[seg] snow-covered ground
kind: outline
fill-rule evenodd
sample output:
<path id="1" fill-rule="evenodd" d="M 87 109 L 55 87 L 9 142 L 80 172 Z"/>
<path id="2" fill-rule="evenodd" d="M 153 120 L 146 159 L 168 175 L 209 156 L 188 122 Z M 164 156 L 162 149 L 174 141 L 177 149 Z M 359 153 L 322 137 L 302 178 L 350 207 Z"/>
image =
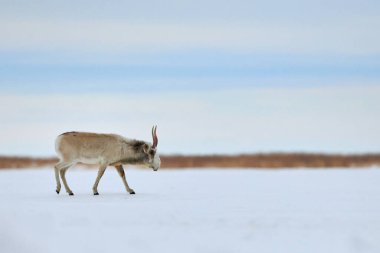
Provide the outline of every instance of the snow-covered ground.
<path id="1" fill-rule="evenodd" d="M 113 252 L 163 252 L 168 253 L 201 252 L 290 252 L 335 252 L 380 252 L 380 169 L 336 170 L 244 170 L 234 169 L 162 170 L 158 172 L 147 170 L 130 169 L 126 171 L 129 184 L 136 191 L 136 195 L 130 195 L 125 192 L 121 181 L 114 169 L 108 168 L 99 186 L 99 196 L 92 196 L 91 188 L 96 176 L 96 170 L 76 169 L 67 172 L 68 181 L 76 196 L 69 196 L 63 191 L 60 195 L 56 195 L 53 169 L 18 170 L 0 170 L 0 253 L 36 252 L 40 253 L 49 252 Z"/>

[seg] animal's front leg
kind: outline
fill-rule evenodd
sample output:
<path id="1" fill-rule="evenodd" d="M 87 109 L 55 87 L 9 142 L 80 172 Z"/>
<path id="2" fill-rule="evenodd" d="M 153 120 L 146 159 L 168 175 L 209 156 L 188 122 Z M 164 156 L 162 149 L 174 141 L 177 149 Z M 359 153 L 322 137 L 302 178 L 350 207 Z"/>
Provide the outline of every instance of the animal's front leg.
<path id="1" fill-rule="evenodd" d="M 97 177 L 95 182 L 93 186 L 93 191 L 94 195 L 99 195 L 97 188 L 100 180 L 104 173 L 107 167 L 107 165 L 101 165 L 99 168 Z"/>
<path id="2" fill-rule="evenodd" d="M 118 173 L 122 179 L 124 185 L 128 193 L 129 192 L 131 194 L 135 194 L 134 190 L 130 188 L 126 180 L 125 173 L 123 168 L 122 165 L 116 165 L 115 167 L 118 172 Z"/>

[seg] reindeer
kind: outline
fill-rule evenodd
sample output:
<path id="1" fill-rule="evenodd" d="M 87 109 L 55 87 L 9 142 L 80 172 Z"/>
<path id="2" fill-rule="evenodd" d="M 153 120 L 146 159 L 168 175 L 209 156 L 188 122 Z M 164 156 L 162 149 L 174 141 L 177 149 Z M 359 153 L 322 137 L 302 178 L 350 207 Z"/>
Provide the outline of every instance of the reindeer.
<path id="1" fill-rule="evenodd" d="M 129 139 L 115 134 L 102 134 L 82 132 L 67 132 L 62 134 L 57 137 L 55 144 L 56 151 L 60 160 L 55 166 L 55 176 L 57 185 L 56 190 L 58 195 L 61 189 L 60 176 L 64 185 L 66 192 L 70 195 L 74 195 L 67 183 L 65 175 L 68 169 L 74 166 L 79 162 L 86 164 L 98 164 L 99 168 L 97 177 L 92 189 L 94 195 L 99 195 L 97 188 L 100 180 L 108 166 L 114 166 L 121 178 L 127 191 L 131 194 L 135 194 L 134 190 L 130 188 L 126 180 L 123 165 L 128 164 L 144 165 L 151 168 L 155 171 L 159 169 L 161 162 L 157 150 L 158 138 L 156 132 L 158 126 L 153 126 L 152 131 L 153 144 L 143 141 L 133 139 Z"/>

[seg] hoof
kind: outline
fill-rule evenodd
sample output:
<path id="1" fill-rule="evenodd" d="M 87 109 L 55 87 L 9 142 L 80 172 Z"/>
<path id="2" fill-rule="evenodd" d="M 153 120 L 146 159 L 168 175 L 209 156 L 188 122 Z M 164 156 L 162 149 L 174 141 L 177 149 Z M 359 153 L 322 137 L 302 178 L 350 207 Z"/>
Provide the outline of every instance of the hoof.
<path id="1" fill-rule="evenodd" d="M 97 192 L 95 192 L 94 195 L 99 195 L 99 193 Z"/>
<path id="2" fill-rule="evenodd" d="M 71 196 L 75 195 L 71 192 L 71 193 L 68 194 Z"/>
<path id="3" fill-rule="evenodd" d="M 133 191 L 130 192 L 131 195 L 136 193 Z"/>
<path id="4" fill-rule="evenodd" d="M 59 194 L 61 192 L 57 190 L 56 189 L 56 193 Z"/>

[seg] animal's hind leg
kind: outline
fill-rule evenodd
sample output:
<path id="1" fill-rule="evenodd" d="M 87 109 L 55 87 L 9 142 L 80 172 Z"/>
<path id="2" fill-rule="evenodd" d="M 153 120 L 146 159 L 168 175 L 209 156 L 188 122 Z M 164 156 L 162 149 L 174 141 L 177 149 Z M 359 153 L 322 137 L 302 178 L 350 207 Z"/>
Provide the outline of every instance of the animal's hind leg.
<path id="1" fill-rule="evenodd" d="M 61 184 L 60 180 L 59 175 L 60 170 L 65 169 L 63 168 L 69 167 L 72 163 L 61 161 L 54 166 L 54 167 L 56 183 L 56 190 L 57 194 L 59 194 L 61 189 Z"/>
<path id="2" fill-rule="evenodd" d="M 57 194 L 59 194 L 61 189 L 61 185 L 59 175 L 59 171 L 58 164 L 54 166 L 55 175 L 56 183 L 56 190 Z"/>
<path id="3" fill-rule="evenodd" d="M 75 164 L 72 163 L 70 163 L 68 164 L 62 168 L 61 168 L 59 172 L 60 172 L 60 175 L 66 191 L 69 195 L 74 195 L 72 191 L 68 185 L 67 182 L 65 175 L 67 170 Z"/>
<path id="4" fill-rule="evenodd" d="M 94 195 L 99 195 L 97 188 L 100 180 L 104 173 L 107 167 L 107 165 L 102 164 L 99 168 L 97 177 L 95 182 L 93 186 L 93 191 Z"/>

